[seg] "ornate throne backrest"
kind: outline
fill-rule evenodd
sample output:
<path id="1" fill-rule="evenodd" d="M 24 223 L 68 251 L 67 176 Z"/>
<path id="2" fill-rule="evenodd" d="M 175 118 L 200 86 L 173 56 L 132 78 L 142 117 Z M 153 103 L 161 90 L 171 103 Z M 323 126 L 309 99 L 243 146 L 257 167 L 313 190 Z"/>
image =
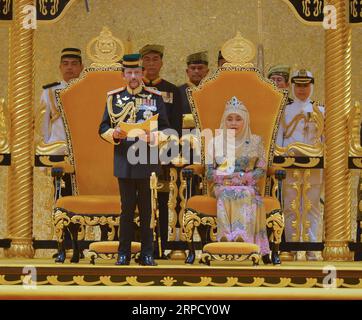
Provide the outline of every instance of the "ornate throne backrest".
<path id="1" fill-rule="evenodd" d="M 71 163 L 75 169 L 75 174 L 72 178 L 72 182 L 73 194 L 86 195 L 119 195 L 117 180 L 113 176 L 113 147 L 99 137 L 98 130 L 106 105 L 107 92 L 122 87 L 125 83 L 120 68 L 99 68 L 101 69 L 91 68 L 84 73 L 83 77 L 73 82 L 66 88 L 57 93 L 58 105 L 60 108 L 66 129 L 68 148 Z"/>
<path id="2" fill-rule="evenodd" d="M 279 121 L 285 105 L 287 94 L 278 89 L 272 82 L 264 78 L 256 68 L 248 68 L 228 66 L 217 69 L 214 74 L 203 80 L 201 84 L 197 87 L 188 90 L 188 96 L 197 127 L 202 131 L 204 129 L 210 129 L 214 132 L 219 128 L 221 119 L 227 102 L 234 96 L 244 103 L 248 110 L 250 115 L 251 132 L 262 137 L 265 147 L 267 166 L 271 166 L 273 162 L 273 158 L 274 146 L 278 128 Z M 259 183 L 259 188 L 262 195 L 265 195 L 266 185 L 266 178 L 262 178 Z M 204 164 L 204 152 L 202 152 L 202 161 Z"/>

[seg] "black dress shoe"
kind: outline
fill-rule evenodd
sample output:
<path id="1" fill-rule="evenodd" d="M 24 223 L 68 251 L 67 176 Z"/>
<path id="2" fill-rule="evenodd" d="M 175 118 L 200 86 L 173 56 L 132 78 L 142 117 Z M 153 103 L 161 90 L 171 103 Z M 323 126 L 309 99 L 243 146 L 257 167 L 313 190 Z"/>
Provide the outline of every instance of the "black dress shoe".
<path id="1" fill-rule="evenodd" d="M 125 255 L 118 255 L 117 261 L 116 261 L 115 265 L 129 265 L 130 263 L 130 258 Z"/>
<path id="2" fill-rule="evenodd" d="M 193 264 L 195 260 L 195 252 L 190 252 L 187 257 L 185 261 L 185 264 Z"/>
<path id="3" fill-rule="evenodd" d="M 273 263 L 272 262 L 270 258 L 270 255 L 268 254 L 266 254 L 262 256 L 262 260 L 265 265 Z"/>
<path id="4" fill-rule="evenodd" d="M 58 253 L 55 260 L 56 263 L 64 263 L 64 262 L 66 258 L 66 256 L 65 251 L 62 251 L 58 252 Z"/>
<path id="5" fill-rule="evenodd" d="M 83 250 L 82 248 L 79 252 L 79 257 L 80 259 L 84 259 L 85 257 Z"/>
<path id="6" fill-rule="evenodd" d="M 153 257 L 151 256 L 144 256 L 139 259 L 139 264 L 145 266 L 157 266 L 157 263 L 155 262 Z"/>
<path id="7" fill-rule="evenodd" d="M 276 265 L 281 264 L 281 261 L 279 255 L 277 251 L 272 251 L 271 259 L 273 264 Z"/>

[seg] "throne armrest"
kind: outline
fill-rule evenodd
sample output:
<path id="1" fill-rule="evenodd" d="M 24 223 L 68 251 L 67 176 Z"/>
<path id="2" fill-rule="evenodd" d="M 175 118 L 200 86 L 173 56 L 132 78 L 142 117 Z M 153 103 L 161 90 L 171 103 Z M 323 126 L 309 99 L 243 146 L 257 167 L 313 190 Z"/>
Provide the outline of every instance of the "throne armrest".
<path id="1" fill-rule="evenodd" d="M 185 129 L 191 129 L 196 127 L 195 121 L 193 115 L 190 113 L 183 115 L 183 121 L 182 128 Z"/>
<path id="2" fill-rule="evenodd" d="M 283 194 L 282 189 L 283 191 L 282 185 L 283 181 L 286 177 L 286 170 L 280 167 L 276 166 L 272 166 L 268 168 L 267 173 L 268 176 L 273 176 L 277 179 L 276 197 L 279 201 L 280 204 L 283 210 Z"/>
<path id="3" fill-rule="evenodd" d="M 268 176 L 275 176 L 276 179 L 280 181 L 285 179 L 286 177 L 286 170 L 280 167 L 274 166 L 272 166 L 268 168 L 267 173 Z"/>
<path id="4" fill-rule="evenodd" d="M 205 167 L 203 165 L 199 164 L 191 164 L 182 169 L 183 174 L 187 174 L 203 176 L 205 173 Z"/>
<path id="5" fill-rule="evenodd" d="M 202 178 L 205 172 L 205 169 L 203 165 L 199 164 L 191 164 L 193 165 L 189 165 L 182 169 L 182 175 L 184 179 L 186 182 L 185 194 L 185 198 L 186 202 L 195 192 L 195 188 L 193 188 L 193 184 L 198 180 L 193 179 L 198 176 Z"/>
<path id="6" fill-rule="evenodd" d="M 53 170 L 54 168 L 56 172 L 61 171 L 63 175 L 64 174 L 68 173 L 71 174 L 75 172 L 74 167 L 75 166 L 71 165 L 68 161 L 61 161 L 59 162 L 55 162 L 52 166 L 52 177 L 53 175 Z"/>
<path id="7" fill-rule="evenodd" d="M 70 174 L 74 173 L 74 166 L 72 166 L 69 162 L 65 161 L 61 161 L 53 164 L 51 170 L 51 175 L 54 179 L 55 183 L 55 201 L 61 197 L 61 179 L 64 175 L 65 174 Z"/>

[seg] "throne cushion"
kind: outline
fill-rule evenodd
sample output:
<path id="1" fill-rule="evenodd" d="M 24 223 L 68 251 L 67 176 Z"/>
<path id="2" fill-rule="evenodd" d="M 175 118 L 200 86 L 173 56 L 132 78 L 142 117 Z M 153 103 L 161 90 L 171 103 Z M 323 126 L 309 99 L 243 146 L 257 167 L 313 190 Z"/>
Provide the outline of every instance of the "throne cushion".
<path id="1" fill-rule="evenodd" d="M 212 216 L 216 216 L 217 212 L 216 207 L 217 209 L 217 202 L 216 198 L 204 195 L 198 195 L 191 197 L 187 202 L 187 207 L 201 213 Z"/>
<path id="2" fill-rule="evenodd" d="M 213 242 L 215 243 L 210 243 L 205 245 L 203 248 L 203 252 L 206 252 L 210 254 L 222 255 L 223 254 L 238 255 L 242 254 L 244 255 L 248 255 L 254 253 L 260 253 L 260 248 L 258 245 L 250 243 L 242 242 Z"/>
<path id="3" fill-rule="evenodd" d="M 79 195 L 77 196 L 66 196 L 61 198 L 57 200 L 56 205 L 57 208 L 62 208 L 69 212 L 80 214 L 91 214 L 95 215 L 116 214 L 120 214 L 120 196 L 104 195 Z"/>
<path id="4" fill-rule="evenodd" d="M 89 249 L 91 251 L 93 251 L 99 253 L 109 254 L 118 253 L 119 241 L 101 241 L 99 242 L 94 242 L 90 244 Z M 137 242 L 132 242 L 131 245 L 131 253 L 133 254 L 137 253 L 141 251 L 141 243 Z"/>

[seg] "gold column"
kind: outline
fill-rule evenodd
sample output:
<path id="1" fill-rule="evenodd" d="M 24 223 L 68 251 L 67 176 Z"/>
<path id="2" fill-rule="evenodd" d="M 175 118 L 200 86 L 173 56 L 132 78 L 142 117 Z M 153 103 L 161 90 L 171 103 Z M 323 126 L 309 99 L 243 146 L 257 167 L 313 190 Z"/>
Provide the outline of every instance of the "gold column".
<path id="1" fill-rule="evenodd" d="M 325 43 L 326 49 L 325 58 L 326 62 L 325 69 L 326 113 L 325 131 L 326 145 L 325 194 L 325 248 L 323 252 L 324 260 L 333 261 L 342 261 L 351 260 L 351 255 L 348 246 L 348 242 L 351 236 L 350 221 L 350 194 L 348 186 L 350 185 L 350 174 L 348 168 L 348 134 L 347 123 L 351 100 L 351 32 L 346 18 L 347 8 L 347 2 L 343 0 L 329 0 L 327 4 L 335 6 L 337 13 L 337 29 L 326 30 Z"/>
<path id="2" fill-rule="evenodd" d="M 8 237 L 12 240 L 10 248 L 5 251 L 6 257 L 24 257 L 31 258 L 35 255 L 32 245 L 33 219 L 33 98 L 33 76 L 34 70 L 33 47 L 33 42 L 34 30 L 23 28 L 23 23 L 26 13 L 21 12 L 25 5 L 35 5 L 34 0 L 18 0 L 13 2 L 13 20 L 10 33 L 9 60 L 10 64 L 9 75 L 9 107 L 11 122 L 10 141 L 11 139 L 11 164 L 9 175 L 8 215 L 7 219 L 8 223 Z"/>

